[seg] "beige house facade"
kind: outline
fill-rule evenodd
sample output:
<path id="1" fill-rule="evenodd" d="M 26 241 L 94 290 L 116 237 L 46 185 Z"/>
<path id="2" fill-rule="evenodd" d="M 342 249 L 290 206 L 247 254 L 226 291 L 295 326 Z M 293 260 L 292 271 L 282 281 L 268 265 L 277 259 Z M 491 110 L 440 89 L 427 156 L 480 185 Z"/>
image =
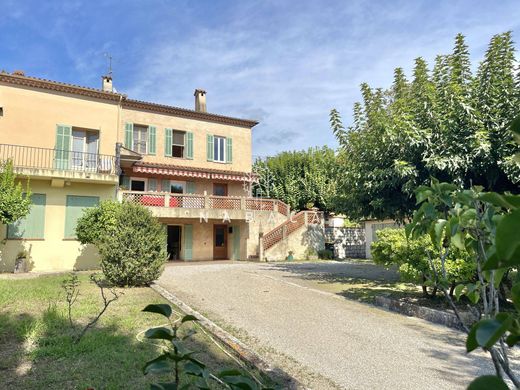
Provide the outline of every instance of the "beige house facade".
<path id="1" fill-rule="evenodd" d="M 28 271 L 55 271 L 97 268 L 98 256 L 94 247 L 81 245 L 76 239 L 75 228 L 78 219 L 86 209 L 106 199 L 134 202 L 149 208 L 165 227 L 168 238 L 167 250 L 169 260 L 192 261 L 218 259 L 244 260 L 270 257 L 283 260 L 289 251 L 291 239 L 299 249 L 304 241 L 285 225 L 302 227 L 300 221 L 311 221 L 310 217 L 292 219 L 289 207 L 279 200 L 251 197 L 251 187 L 256 178 L 252 171 L 252 131 L 256 121 L 207 113 L 205 90 L 194 90 L 195 110 L 133 100 L 113 90 L 111 77 L 103 77 L 101 89 L 88 88 L 25 76 L 22 72 L 4 73 L 0 75 L 0 160 L 12 160 L 19 181 L 30 186 L 33 204 L 27 217 L 9 226 L 0 226 L 0 272 L 13 272 L 19 258 L 27 257 Z"/>

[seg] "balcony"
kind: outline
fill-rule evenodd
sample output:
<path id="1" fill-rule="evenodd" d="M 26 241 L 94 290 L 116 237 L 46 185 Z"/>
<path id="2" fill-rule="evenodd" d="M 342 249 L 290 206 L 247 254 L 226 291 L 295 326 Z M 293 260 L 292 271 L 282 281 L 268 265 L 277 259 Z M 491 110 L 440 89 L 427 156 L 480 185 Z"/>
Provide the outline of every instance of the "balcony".
<path id="1" fill-rule="evenodd" d="M 118 171 L 115 156 L 106 155 L 45 148 L 16 145 L 0 144 L 0 161 L 12 160 L 15 172 L 20 175 L 41 178 L 56 179 L 57 182 L 70 181 L 99 182 L 102 183 L 118 184 Z"/>
<path id="2" fill-rule="evenodd" d="M 247 197 L 219 196 L 196 194 L 180 194 L 157 192 L 120 191 L 118 199 L 143 205 L 149 207 L 155 216 L 161 218 L 187 218 L 222 219 L 225 212 L 230 219 L 247 219 L 246 212 L 274 212 L 284 217 L 288 217 L 290 212 L 289 206 L 279 200 Z"/>

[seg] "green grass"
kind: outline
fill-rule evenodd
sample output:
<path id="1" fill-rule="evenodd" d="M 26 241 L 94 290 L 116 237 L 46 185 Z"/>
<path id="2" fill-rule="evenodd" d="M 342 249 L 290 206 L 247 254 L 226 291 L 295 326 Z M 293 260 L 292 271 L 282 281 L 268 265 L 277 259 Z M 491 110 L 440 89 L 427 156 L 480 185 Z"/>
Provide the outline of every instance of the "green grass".
<path id="1" fill-rule="evenodd" d="M 78 333 L 88 321 L 97 314 L 102 305 L 98 287 L 89 282 L 88 275 L 82 274 L 79 298 L 73 308 L 75 327 L 71 330 L 66 313 L 66 303 L 61 283 L 65 276 L 43 276 L 31 279 L 0 280 L 0 388 L 19 389 L 41 389 L 45 388 L 68 389 L 138 389 L 149 388 L 149 383 L 169 378 L 148 377 L 143 375 L 142 368 L 145 362 L 158 356 L 162 347 L 135 337 L 147 328 L 164 324 L 165 320 L 161 315 L 140 312 L 149 303 L 165 303 L 164 299 L 149 288 L 124 289 L 119 300 L 111 304 L 96 326 L 87 332 L 79 343 L 74 343 L 71 336 Z M 193 350 L 204 351 L 195 355 L 210 367 L 212 373 L 227 368 L 238 368 L 237 363 L 220 349 L 202 332 L 198 332 L 190 341 L 188 347 Z"/>

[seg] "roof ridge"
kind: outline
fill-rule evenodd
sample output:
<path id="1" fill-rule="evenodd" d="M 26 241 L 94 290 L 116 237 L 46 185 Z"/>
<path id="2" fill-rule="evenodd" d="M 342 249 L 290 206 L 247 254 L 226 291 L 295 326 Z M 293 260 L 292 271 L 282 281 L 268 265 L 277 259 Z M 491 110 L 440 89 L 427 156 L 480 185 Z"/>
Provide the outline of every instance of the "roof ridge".
<path id="1" fill-rule="evenodd" d="M 219 114 L 198 111 L 180 107 L 134 99 L 130 99 L 124 94 L 116 92 L 104 91 L 100 89 L 41 78 L 31 76 L 12 74 L 5 72 L 0 72 L 0 81 L 37 88 L 53 90 L 60 90 L 60 87 L 65 89 L 60 91 L 74 94 L 85 95 L 102 99 L 115 100 L 120 100 L 123 105 L 132 106 L 137 108 L 153 110 L 154 108 L 159 109 L 163 112 L 204 120 L 214 121 L 247 127 L 253 127 L 258 124 L 258 121 L 250 119 L 237 118 Z"/>

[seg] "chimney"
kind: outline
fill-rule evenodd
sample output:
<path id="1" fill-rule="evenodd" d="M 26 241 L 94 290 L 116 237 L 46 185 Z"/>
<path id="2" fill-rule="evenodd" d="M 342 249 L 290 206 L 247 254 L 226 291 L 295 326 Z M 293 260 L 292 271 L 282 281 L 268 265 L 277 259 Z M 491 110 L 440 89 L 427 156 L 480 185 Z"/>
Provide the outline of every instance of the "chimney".
<path id="1" fill-rule="evenodd" d="M 112 76 L 110 75 L 104 75 L 106 76 L 102 76 L 102 90 L 105 92 L 113 92 Z"/>
<path id="2" fill-rule="evenodd" d="M 206 101 L 206 91 L 201 89 L 196 89 L 194 93 L 195 99 L 195 110 L 198 111 L 203 112 L 207 112 Z"/>

